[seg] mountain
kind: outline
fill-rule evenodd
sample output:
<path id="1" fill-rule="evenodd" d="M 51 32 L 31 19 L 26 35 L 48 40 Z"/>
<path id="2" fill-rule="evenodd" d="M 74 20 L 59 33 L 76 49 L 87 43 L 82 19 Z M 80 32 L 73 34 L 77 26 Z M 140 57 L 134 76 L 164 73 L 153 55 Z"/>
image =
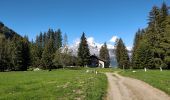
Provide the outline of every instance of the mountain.
<path id="1" fill-rule="evenodd" d="M 20 35 L 11 29 L 6 26 L 1 22 L 0 23 L 0 34 L 6 35 L 5 36 L 6 38 L 10 38 L 10 39 L 15 35 L 20 36 L 18 37 L 22 37 Z"/>
<path id="2" fill-rule="evenodd" d="M 90 54 L 92 55 L 96 54 L 95 55 L 99 57 L 99 54 L 100 48 L 102 45 L 101 44 L 97 44 L 94 42 L 90 42 L 88 41 L 89 48 L 90 50 Z M 112 67 L 117 67 L 117 63 L 116 59 L 115 54 L 114 55 L 115 49 L 114 48 L 110 48 L 108 49 L 109 51 L 110 59 L 110 63 Z M 79 42 L 76 42 L 75 44 L 71 46 L 67 46 L 70 53 L 71 51 L 72 55 L 77 56 L 78 49 L 79 45 Z M 128 49 L 128 53 L 130 57 L 131 55 L 131 50 Z"/>

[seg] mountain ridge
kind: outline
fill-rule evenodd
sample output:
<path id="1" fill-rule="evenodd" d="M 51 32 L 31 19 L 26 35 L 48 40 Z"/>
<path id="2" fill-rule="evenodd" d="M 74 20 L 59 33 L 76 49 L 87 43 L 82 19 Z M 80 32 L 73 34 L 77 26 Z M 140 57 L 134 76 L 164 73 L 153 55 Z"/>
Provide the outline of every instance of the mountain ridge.
<path id="1" fill-rule="evenodd" d="M 0 22 L 0 34 L 5 35 L 5 38 L 9 39 L 8 38 L 12 39 L 14 35 L 16 35 L 20 37 L 22 37 L 22 36 L 18 34 L 18 33 L 6 26 L 5 25 L 4 23 Z"/>

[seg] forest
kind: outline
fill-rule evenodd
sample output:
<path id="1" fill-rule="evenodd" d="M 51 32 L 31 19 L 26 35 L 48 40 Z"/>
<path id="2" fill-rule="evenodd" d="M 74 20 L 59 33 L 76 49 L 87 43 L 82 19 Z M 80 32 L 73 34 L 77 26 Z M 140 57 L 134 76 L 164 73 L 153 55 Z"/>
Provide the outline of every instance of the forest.
<path id="1" fill-rule="evenodd" d="M 0 45 L 1 49 L 0 50 L 0 71 L 25 71 L 29 69 L 30 70 L 34 68 L 38 68 L 46 70 L 46 69 L 50 70 L 52 69 L 63 68 L 69 66 L 82 66 L 89 65 L 90 63 L 90 52 L 88 46 L 87 40 L 85 36 L 85 33 L 82 34 L 80 46 L 79 45 L 77 56 L 73 55 L 71 50 L 68 49 L 68 45 L 67 34 L 65 34 L 62 38 L 62 33 L 60 29 L 59 29 L 55 31 L 52 29 L 50 29 L 46 32 L 42 33 L 42 32 L 37 36 L 35 41 L 30 42 L 27 36 L 22 37 L 17 33 L 7 27 L 1 22 L 0 27 Z M 109 55 L 106 43 L 102 47 L 100 51 L 101 51 L 100 58 L 107 60 L 107 62 L 106 66 L 109 66 Z"/>
<path id="2" fill-rule="evenodd" d="M 132 51 L 131 57 L 128 56 L 126 48 L 122 40 L 123 39 L 119 39 L 116 44 L 116 50 L 115 52 L 119 68 L 129 68 L 138 69 L 145 68 L 154 69 L 161 68 L 170 69 L 170 17 L 168 9 L 168 7 L 164 2 L 161 7 L 153 6 L 151 11 L 149 12 L 148 23 L 148 27 L 147 27 L 143 29 L 138 29 L 138 30 L 135 35 L 134 43 Z"/>

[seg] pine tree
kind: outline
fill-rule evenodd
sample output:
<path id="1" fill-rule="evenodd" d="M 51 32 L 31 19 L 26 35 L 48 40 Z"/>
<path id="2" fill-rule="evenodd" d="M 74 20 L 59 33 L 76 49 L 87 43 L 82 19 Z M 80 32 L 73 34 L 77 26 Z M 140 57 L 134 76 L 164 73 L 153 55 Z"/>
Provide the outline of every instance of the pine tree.
<path id="1" fill-rule="evenodd" d="M 165 2 L 163 2 L 161 9 L 161 13 L 163 21 L 164 20 L 166 20 L 166 18 L 168 15 L 168 8 Z"/>
<path id="2" fill-rule="evenodd" d="M 24 57 L 23 48 L 23 43 L 22 38 L 15 35 L 13 38 L 12 43 L 13 41 L 12 48 L 13 46 L 12 51 L 13 49 L 12 54 L 12 56 L 13 70 L 20 71 L 26 70 L 25 66 L 24 65 L 24 59 L 23 55 Z"/>
<path id="3" fill-rule="evenodd" d="M 137 66 L 137 59 L 138 61 L 137 56 L 136 53 L 137 55 L 137 50 L 139 47 L 139 45 L 143 38 L 143 34 L 146 32 L 144 30 L 140 30 L 140 28 L 136 33 L 135 37 L 132 51 L 131 64 L 132 68 L 137 68 L 140 66 Z"/>
<path id="4" fill-rule="evenodd" d="M 55 49 L 54 48 L 53 40 L 51 37 L 50 39 L 46 45 L 45 46 L 44 50 L 42 54 L 42 61 L 43 65 L 42 65 L 44 69 L 48 69 L 51 70 L 53 66 L 53 62 Z"/>
<path id="5" fill-rule="evenodd" d="M 163 40 L 165 41 L 161 43 L 163 44 L 162 45 L 165 51 L 165 56 L 164 61 L 166 65 L 165 64 L 165 68 L 170 69 L 170 16 L 168 16 L 166 20 L 166 25 L 165 32 L 165 36 Z"/>
<path id="6" fill-rule="evenodd" d="M 81 37 L 81 39 L 78 50 L 78 64 L 81 66 L 89 65 L 90 61 L 90 53 L 87 41 L 85 35 L 84 31 Z"/>
<path id="7" fill-rule="evenodd" d="M 161 31 L 161 37 L 160 37 L 161 39 L 160 46 L 159 46 L 163 52 L 162 51 L 162 55 L 160 59 L 161 59 L 161 66 L 158 67 L 169 68 L 170 68 L 170 53 L 167 52 L 169 52 L 170 44 L 170 38 L 169 33 L 170 35 L 169 27 L 170 29 L 170 25 L 169 22 L 170 24 L 168 13 L 168 8 L 166 4 L 164 3 L 163 2 L 161 9 L 160 8 L 161 18 L 161 25 L 160 23 Z"/>
<path id="8" fill-rule="evenodd" d="M 149 24 L 146 34 L 146 36 L 145 36 L 147 40 L 149 45 L 150 45 L 151 49 L 152 58 L 151 59 L 153 63 L 152 64 L 150 67 L 153 68 L 165 67 L 166 65 L 164 61 L 165 55 L 164 56 L 165 52 L 164 45 L 163 46 L 165 39 L 164 41 L 165 33 L 165 20 L 167 16 L 168 13 L 166 5 L 163 2 L 162 7 L 160 10 L 158 7 L 153 7 L 153 9 L 151 11 L 149 16 L 150 16 Z"/>
<path id="9" fill-rule="evenodd" d="M 4 35 L 1 35 L 0 33 L 0 71 L 2 71 L 6 70 L 9 62 L 8 61 L 8 57 L 7 59 L 8 55 L 7 50 L 8 49 L 7 45 L 8 45 Z"/>
<path id="10" fill-rule="evenodd" d="M 43 37 L 43 44 L 42 42 L 43 46 L 42 46 L 44 49 L 46 42 L 47 44 L 48 39 L 47 38 L 46 32 L 44 32 Z"/>
<path id="11" fill-rule="evenodd" d="M 23 70 L 27 70 L 30 65 L 31 65 L 31 61 L 30 48 L 30 44 L 27 36 L 23 36 L 25 37 L 22 39 L 23 44 L 22 42 L 23 46 L 22 48 L 24 49 L 22 50 L 23 56 L 23 66 L 24 66 Z"/>
<path id="12" fill-rule="evenodd" d="M 105 42 L 104 44 L 101 48 L 100 50 L 100 54 L 99 57 L 105 61 L 105 67 L 109 67 L 110 65 L 110 59 L 109 52 L 107 46 L 107 44 Z"/>
<path id="13" fill-rule="evenodd" d="M 136 48 L 135 53 L 135 59 L 134 57 L 135 61 L 134 59 L 135 66 L 134 64 L 133 68 L 153 68 L 154 67 L 153 64 L 153 59 L 152 61 L 153 58 L 150 45 L 148 44 L 146 40 L 142 40 L 138 45 L 138 48 Z"/>
<path id="14" fill-rule="evenodd" d="M 54 41 L 55 45 L 57 51 L 61 46 L 62 48 L 62 33 L 60 29 L 59 29 L 54 33 L 55 39 Z"/>
<path id="15" fill-rule="evenodd" d="M 30 46 L 31 50 L 30 49 L 31 61 L 31 65 L 32 67 L 36 67 L 41 68 L 42 67 L 42 63 L 41 58 L 42 60 L 42 55 L 47 39 L 45 32 L 44 35 L 41 31 L 40 34 L 40 35 L 36 37 L 35 44 L 33 41 Z"/>
<path id="16" fill-rule="evenodd" d="M 128 51 L 125 46 L 122 40 L 123 39 L 118 39 L 116 42 L 115 48 L 116 48 L 115 52 L 116 58 L 118 65 L 119 68 L 123 68 L 124 69 L 125 68 L 126 69 L 130 67 L 130 63 L 128 53 Z"/>
<path id="17" fill-rule="evenodd" d="M 42 48 L 40 48 L 37 44 L 33 43 L 31 45 L 31 59 L 32 65 L 31 63 L 32 67 L 36 67 L 41 68 L 42 66 L 41 67 L 42 63 L 41 59 L 42 57 Z"/>
<path id="18" fill-rule="evenodd" d="M 152 9 L 149 14 L 149 26 L 144 30 L 146 30 L 143 34 L 142 38 L 138 44 L 136 40 L 135 42 L 134 40 L 134 45 L 132 57 L 132 61 L 133 67 L 138 68 L 142 68 L 146 67 L 151 68 L 160 68 L 158 67 L 168 68 L 170 60 L 169 59 L 169 46 L 170 48 L 169 41 L 170 39 L 168 33 L 169 35 L 168 28 L 169 30 L 168 12 L 168 8 L 165 3 L 163 3 L 161 8 L 159 8 L 155 6 Z M 137 43 L 138 45 L 136 46 Z M 136 37 L 137 39 L 137 36 Z"/>

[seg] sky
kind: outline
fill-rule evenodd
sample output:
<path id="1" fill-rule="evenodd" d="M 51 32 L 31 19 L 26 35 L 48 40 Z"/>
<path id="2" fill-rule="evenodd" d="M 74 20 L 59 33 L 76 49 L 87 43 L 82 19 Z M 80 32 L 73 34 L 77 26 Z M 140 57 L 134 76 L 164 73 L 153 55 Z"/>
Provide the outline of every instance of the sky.
<path id="1" fill-rule="evenodd" d="M 67 33 L 69 45 L 74 45 L 78 41 L 84 31 L 88 40 L 97 44 L 101 44 L 107 42 L 110 48 L 114 46 L 114 43 L 117 38 L 122 38 L 125 44 L 128 48 L 132 47 L 135 33 L 139 28 L 143 28 L 147 27 L 147 21 L 149 12 L 154 5 L 159 6 L 159 8 L 163 1 L 170 5 L 170 0 L 4 0 L 0 0 L 0 20 L 7 26 L 14 30 L 22 36 L 27 35 L 30 40 L 35 40 L 35 38 L 40 32 L 44 32 L 51 28 L 56 30 L 60 28 L 63 34 Z"/>

